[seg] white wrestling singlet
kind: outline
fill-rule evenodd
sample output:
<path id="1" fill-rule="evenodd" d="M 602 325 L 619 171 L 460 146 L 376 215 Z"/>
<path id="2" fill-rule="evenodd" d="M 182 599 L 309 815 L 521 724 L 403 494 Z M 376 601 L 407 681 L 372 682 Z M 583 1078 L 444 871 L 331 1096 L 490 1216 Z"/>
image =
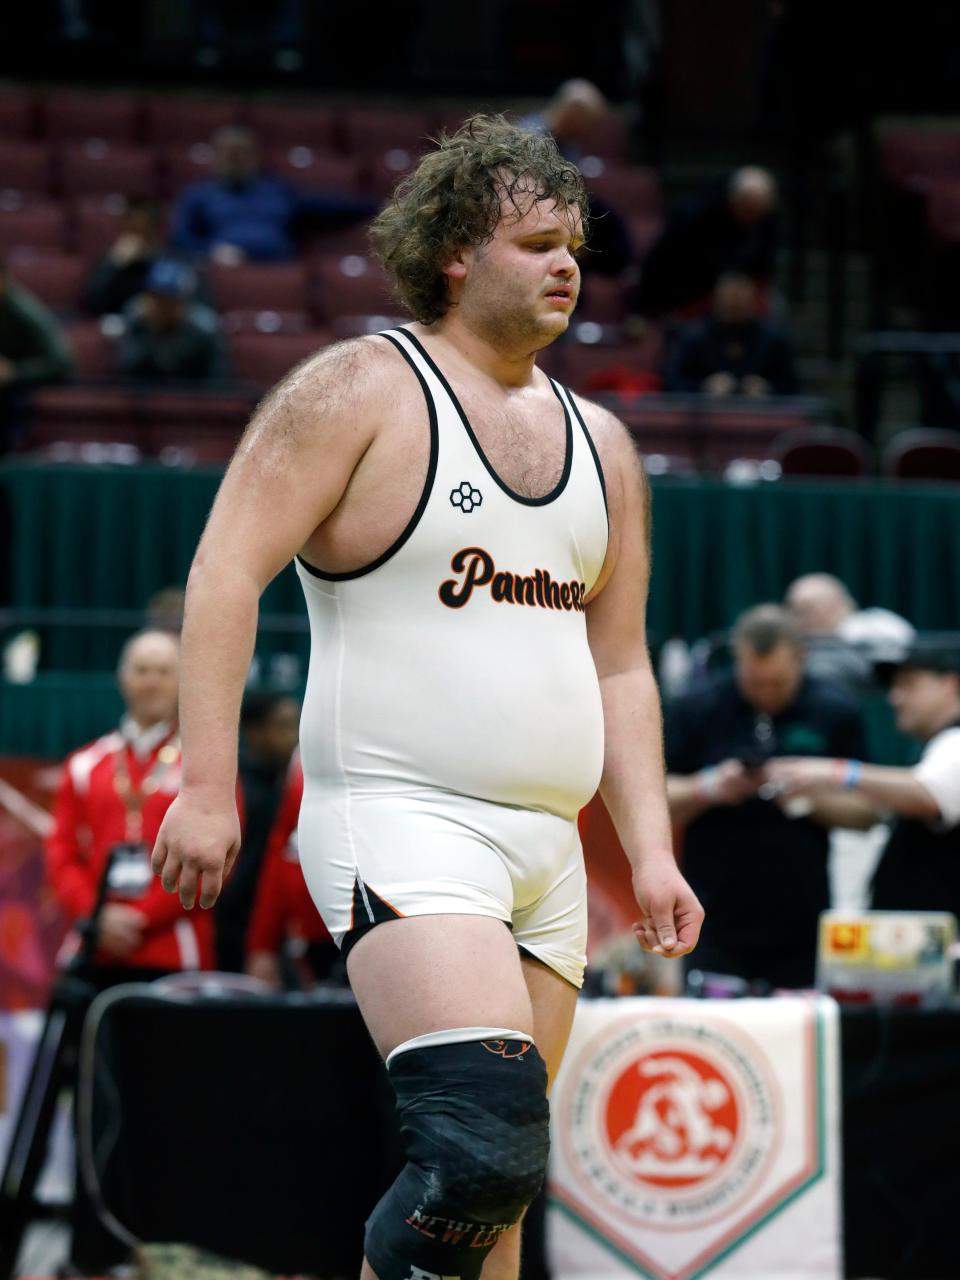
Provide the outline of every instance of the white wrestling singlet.
<path id="1" fill-rule="evenodd" d="M 566 423 L 566 459 L 557 487 L 543 498 L 526 498 L 507 488 L 488 463 L 450 386 L 418 340 L 404 328 L 384 334 L 413 368 L 425 395 L 431 438 L 428 474 L 418 506 L 405 531 L 379 559 L 357 572 L 324 573 L 297 559 L 311 625 L 311 658 L 300 732 L 305 787 L 299 822 L 300 856 L 305 878 L 331 935 L 345 950 L 372 925 L 401 916 L 446 913 L 490 915 L 510 924 L 518 945 L 580 986 L 585 963 L 586 885 L 576 817 L 598 786 L 603 760 L 603 721 L 598 679 L 587 639 L 583 601 L 596 581 L 606 556 L 608 529 L 603 477 L 593 443 L 569 392 L 553 383 Z"/>

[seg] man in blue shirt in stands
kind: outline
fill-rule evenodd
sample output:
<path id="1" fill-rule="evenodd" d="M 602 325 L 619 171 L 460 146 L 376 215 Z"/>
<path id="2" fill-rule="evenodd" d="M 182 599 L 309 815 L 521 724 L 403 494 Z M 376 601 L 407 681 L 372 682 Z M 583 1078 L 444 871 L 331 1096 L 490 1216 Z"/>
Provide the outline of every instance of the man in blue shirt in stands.
<path id="1" fill-rule="evenodd" d="M 252 131 L 241 125 L 228 125 L 218 130 L 213 139 L 215 177 L 188 186 L 178 200 L 172 219 L 171 246 L 181 253 L 211 257 L 214 261 L 230 265 L 246 261 L 281 262 L 297 257 L 296 232 L 308 225 L 320 228 L 334 227 L 371 216 L 377 209 L 373 203 L 347 195 L 323 194 L 305 191 L 262 169 L 258 144 Z"/>

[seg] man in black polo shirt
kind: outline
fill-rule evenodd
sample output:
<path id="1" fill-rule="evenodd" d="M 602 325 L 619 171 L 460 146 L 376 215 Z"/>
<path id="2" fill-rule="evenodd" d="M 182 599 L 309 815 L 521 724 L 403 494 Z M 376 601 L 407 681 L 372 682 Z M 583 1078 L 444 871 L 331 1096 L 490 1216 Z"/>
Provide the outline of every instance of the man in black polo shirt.
<path id="1" fill-rule="evenodd" d="M 810 795 L 786 801 L 780 785 L 768 777 L 768 761 L 777 756 L 861 756 L 865 735 L 856 703 L 842 691 L 805 674 L 803 641 L 792 617 L 777 605 L 760 605 L 742 615 L 732 633 L 735 669 L 674 703 L 667 713 L 665 736 L 668 794 L 673 821 L 686 827 L 683 842 L 684 873 L 704 907 L 707 917 L 689 966 L 793 988 L 813 985 L 818 915 L 830 905 L 828 874 L 829 827 L 835 825 L 868 826 L 864 804 L 833 787 L 811 789 Z"/>
<path id="2" fill-rule="evenodd" d="M 895 820 L 872 881 L 871 906 L 876 909 L 950 911 L 960 919 L 960 652 L 918 639 L 899 662 L 877 664 L 877 675 L 890 685 L 889 696 L 899 729 L 925 744 L 920 762 L 911 769 L 864 765 L 858 759 L 783 760 L 772 763 L 769 774 L 791 794 L 802 796 L 828 783 L 864 798 L 878 815 L 894 814 Z"/>

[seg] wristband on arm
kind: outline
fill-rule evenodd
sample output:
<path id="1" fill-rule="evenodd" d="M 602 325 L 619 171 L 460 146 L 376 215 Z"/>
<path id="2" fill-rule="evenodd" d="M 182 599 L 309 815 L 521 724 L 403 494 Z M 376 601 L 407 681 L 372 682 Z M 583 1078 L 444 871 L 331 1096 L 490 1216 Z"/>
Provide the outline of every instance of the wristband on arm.
<path id="1" fill-rule="evenodd" d="M 836 760 L 838 785 L 844 790 L 853 790 L 858 786 L 861 779 L 863 766 L 861 761 L 853 759 Z"/>

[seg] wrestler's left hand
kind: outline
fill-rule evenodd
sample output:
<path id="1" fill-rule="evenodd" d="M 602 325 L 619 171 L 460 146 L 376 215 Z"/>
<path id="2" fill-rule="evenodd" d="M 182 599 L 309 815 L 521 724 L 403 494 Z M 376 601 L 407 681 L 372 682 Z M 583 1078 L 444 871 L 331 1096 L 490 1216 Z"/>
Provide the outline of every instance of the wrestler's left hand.
<path id="1" fill-rule="evenodd" d="M 633 872 L 633 887 L 641 918 L 631 926 L 642 948 L 654 954 L 675 958 L 689 953 L 696 946 L 704 916 L 703 908 L 677 867 L 672 851 L 666 851 L 661 857 L 645 859 Z"/>

